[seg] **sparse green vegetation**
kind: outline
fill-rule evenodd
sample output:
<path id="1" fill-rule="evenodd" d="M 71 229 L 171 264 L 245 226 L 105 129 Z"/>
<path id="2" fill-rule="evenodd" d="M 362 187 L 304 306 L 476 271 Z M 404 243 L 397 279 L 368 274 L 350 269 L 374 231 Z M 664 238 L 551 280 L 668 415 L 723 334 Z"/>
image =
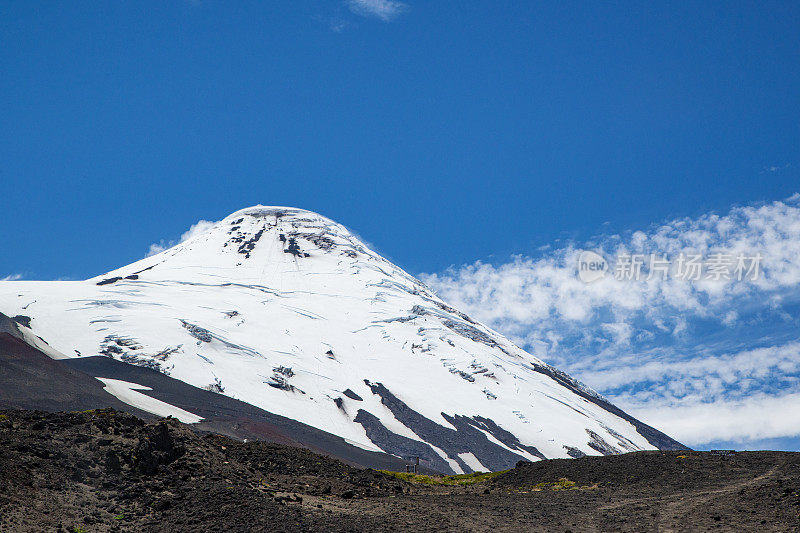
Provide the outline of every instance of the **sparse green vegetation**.
<path id="1" fill-rule="evenodd" d="M 420 474 L 381 470 L 381 472 L 404 481 L 412 483 L 430 485 L 470 485 L 488 480 L 498 476 L 508 471 L 492 472 L 477 472 L 466 474 L 443 476 L 432 476 Z"/>
<path id="2" fill-rule="evenodd" d="M 598 488 L 597 484 L 580 486 L 577 483 L 566 478 L 561 478 L 557 481 L 553 482 L 542 482 L 533 486 L 528 490 L 516 491 L 522 493 L 533 492 L 537 492 L 545 490 L 551 490 L 555 491 L 564 490 L 585 490 Z"/>
<path id="3" fill-rule="evenodd" d="M 116 412 L 109 408 L 102 408 L 100 409 L 91 409 L 80 411 L 74 411 L 75 413 L 86 414 L 100 417 L 105 416 L 114 416 Z"/>
<path id="4" fill-rule="evenodd" d="M 556 490 L 571 489 L 576 487 L 576 483 L 566 478 L 561 478 L 555 482 L 543 482 L 538 484 L 534 486 L 534 490 L 538 488 L 538 489 L 551 488 L 552 490 Z"/>
<path id="5" fill-rule="evenodd" d="M 8 420 L 8 416 L 4 414 L 0 414 L 0 422 L 2 422 Z"/>

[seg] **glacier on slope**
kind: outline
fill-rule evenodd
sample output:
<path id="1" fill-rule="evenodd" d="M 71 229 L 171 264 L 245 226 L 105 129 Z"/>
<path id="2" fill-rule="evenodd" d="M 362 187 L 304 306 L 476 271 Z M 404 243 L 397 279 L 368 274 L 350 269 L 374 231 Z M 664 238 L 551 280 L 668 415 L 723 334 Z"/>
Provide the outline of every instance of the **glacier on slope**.
<path id="1" fill-rule="evenodd" d="M 418 280 L 370 250 L 346 228 L 318 214 L 295 208 L 256 206 L 233 213 L 204 232 L 158 254 L 90 280 L 45 282 L 21 281 L 0 282 L 0 311 L 31 318 L 30 327 L 60 357 L 107 356 L 127 363 L 152 368 L 195 386 L 218 392 L 342 437 L 356 446 L 420 460 L 427 468 L 447 473 L 506 469 L 518 461 L 682 447 L 679 443 L 620 411 L 594 392 L 514 345 L 505 337 L 447 305 Z"/>

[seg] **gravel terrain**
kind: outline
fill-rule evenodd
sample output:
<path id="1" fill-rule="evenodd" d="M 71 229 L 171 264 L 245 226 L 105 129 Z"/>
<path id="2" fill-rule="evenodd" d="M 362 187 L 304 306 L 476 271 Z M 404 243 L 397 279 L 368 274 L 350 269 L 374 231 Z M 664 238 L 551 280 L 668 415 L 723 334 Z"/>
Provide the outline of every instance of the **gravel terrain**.
<path id="1" fill-rule="evenodd" d="M 414 478 L 409 481 L 379 471 L 359 469 L 301 448 L 263 442 L 240 442 L 220 435 L 199 434 L 171 418 L 150 423 L 110 408 L 83 412 L 53 413 L 14 410 L 0 411 L 0 531 L 32 532 L 161 531 L 594 531 L 800 531 L 800 453 L 770 452 L 741 452 L 726 456 L 697 452 L 641 452 L 617 456 L 521 463 L 506 473 L 476 478 Z"/>

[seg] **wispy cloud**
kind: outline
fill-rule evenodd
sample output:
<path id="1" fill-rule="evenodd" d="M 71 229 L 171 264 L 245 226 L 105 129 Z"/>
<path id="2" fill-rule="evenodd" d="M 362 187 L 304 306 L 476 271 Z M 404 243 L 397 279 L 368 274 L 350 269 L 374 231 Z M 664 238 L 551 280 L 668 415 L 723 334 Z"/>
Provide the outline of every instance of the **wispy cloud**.
<path id="1" fill-rule="evenodd" d="M 0 281 L 14 281 L 22 279 L 22 275 L 17 273 L 18 274 L 13 274 L 0 278 Z"/>
<path id="2" fill-rule="evenodd" d="M 787 163 L 788 164 L 778 165 L 772 165 L 764 168 L 761 172 L 761 174 L 768 173 L 774 173 L 787 169 L 791 167 L 791 164 Z"/>
<path id="3" fill-rule="evenodd" d="M 408 9 L 407 4 L 394 0 L 347 0 L 346 3 L 350 10 L 354 13 L 361 16 L 378 18 L 387 22 L 393 20 Z"/>
<path id="4" fill-rule="evenodd" d="M 330 29 L 336 33 L 340 33 L 349 27 L 349 23 L 343 19 L 339 17 L 334 17 L 336 18 L 331 19 L 329 23 Z"/>
<path id="5" fill-rule="evenodd" d="M 201 220 L 194 224 L 185 232 L 181 236 L 178 240 L 172 240 L 168 241 L 162 240 L 160 242 L 151 244 L 147 253 L 146 257 L 158 254 L 172 247 L 206 231 L 218 222 L 214 222 L 205 220 Z"/>
<path id="6" fill-rule="evenodd" d="M 747 448 L 749 442 L 797 435 L 800 424 L 800 392 L 774 394 L 755 392 L 750 397 L 740 399 L 726 400 L 722 399 L 709 402 L 686 402 L 680 403 L 655 401 L 643 403 L 619 398 L 615 401 L 621 408 L 634 412 L 647 423 L 662 428 L 669 428 L 670 435 L 682 442 L 704 443 L 715 441 L 731 441 Z"/>
<path id="7" fill-rule="evenodd" d="M 780 202 L 732 208 L 727 214 L 678 219 L 640 231 L 601 237 L 591 242 L 544 250 L 539 257 L 515 257 L 504 264 L 492 265 L 480 262 L 421 277 L 444 299 L 498 329 L 540 357 L 559 366 L 667 432 L 696 445 L 722 439 L 763 438 L 800 435 L 800 426 L 781 422 L 782 410 L 765 411 L 751 421 L 748 416 L 781 397 L 800 412 L 800 397 L 795 397 L 800 381 L 800 194 Z M 611 276 L 586 284 L 577 278 L 577 260 L 582 248 L 594 250 L 610 259 L 621 254 L 652 254 L 673 258 L 683 254 L 761 254 L 762 274 L 755 280 L 726 279 L 689 281 L 672 276 L 622 281 Z M 714 405 L 731 420 L 740 415 L 738 424 L 711 420 Z"/>

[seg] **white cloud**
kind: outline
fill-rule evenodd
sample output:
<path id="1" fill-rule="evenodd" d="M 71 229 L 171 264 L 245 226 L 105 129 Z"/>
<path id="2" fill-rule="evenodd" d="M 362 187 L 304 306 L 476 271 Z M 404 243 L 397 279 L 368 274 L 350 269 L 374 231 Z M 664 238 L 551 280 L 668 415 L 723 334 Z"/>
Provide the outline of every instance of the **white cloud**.
<path id="1" fill-rule="evenodd" d="M 387 22 L 392 20 L 408 9 L 407 4 L 394 0 L 347 0 L 346 4 L 352 12 L 358 15 L 375 17 Z"/>
<path id="2" fill-rule="evenodd" d="M 792 341 L 784 344 L 744 350 L 733 353 L 713 354 L 703 353 L 685 354 L 678 350 L 628 353 L 613 357 L 606 353 L 601 353 L 593 357 L 586 357 L 572 367 L 584 374 L 591 373 L 593 385 L 603 389 L 610 390 L 634 387 L 639 390 L 654 390 L 676 380 L 687 383 L 683 394 L 679 396 L 669 395 L 661 391 L 658 396 L 672 401 L 689 394 L 706 400 L 715 399 L 707 380 L 719 381 L 726 386 L 726 396 L 741 396 L 739 384 L 749 380 L 771 380 L 775 386 L 784 376 L 792 380 L 792 375 L 800 373 L 800 342 Z"/>
<path id="3" fill-rule="evenodd" d="M 22 279 L 22 275 L 20 274 L 12 274 L 1 278 L 0 277 L 0 281 L 14 281 Z"/>
<path id="4" fill-rule="evenodd" d="M 175 245 L 175 241 L 171 241 L 167 242 L 162 240 L 158 243 L 154 243 L 150 245 L 149 249 L 145 256 L 145 257 L 149 257 L 158 254 Z"/>
<path id="5" fill-rule="evenodd" d="M 722 319 L 722 322 L 726 325 L 730 326 L 734 324 L 736 321 L 738 317 L 738 313 L 735 311 L 730 311 L 726 313 Z"/>
<path id="6" fill-rule="evenodd" d="M 218 222 L 214 222 L 205 220 L 201 220 L 194 224 L 185 232 L 181 236 L 179 240 L 163 241 L 151 244 L 147 253 L 146 257 L 158 254 L 197 235 L 204 233 L 213 227 Z"/>
<path id="7" fill-rule="evenodd" d="M 762 275 L 755 281 L 730 279 L 689 282 L 672 276 L 664 281 L 657 275 L 650 280 L 634 281 L 619 281 L 610 276 L 591 284 L 583 283 L 576 278 L 577 256 L 581 250 L 574 244 L 548 252 L 546 256 L 535 258 L 517 256 L 507 263 L 495 266 L 479 262 L 453 269 L 441 274 L 425 274 L 421 276 L 440 296 L 457 306 L 466 308 L 485 321 L 502 326 L 513 335 L 534 327 L 548 327 L 556 320 L 562 327 L 583 328 L 586 324 L 629 323 L 635 318 L 645 318 L 649 327 L 669 328 L 678 333 L 686 329 L 682 316 L 708 317 L 733 325 L 739 315 L 730 304 L 737 303 L 763 302 L 765 295 L 776 298 L 786 291 L 795 292 L 800 284 L 800 207 L 794 198 L 757 207 L 736 207 L 726 216 L 708 215 L 695 219 L 681 219 L 653 228 L 648 232 L 636 232 L 626 237 L 617 235 L 605 237 L 594 248 L 608 259 L 624 252 L 672 257 L 673 272 L 679 253 L 698 253 L 707 258 L 717 251 L 733 256 L 762 254 Z M 616 334 L 616 330 L 605 327 L 608 338 Z"/>
<path id="8" fill-rule="evenodd" d="M 779 403 L 778 397 L 800 413 L 800 397 L 794 394 L 800 383 L 800 193 L 781 202 L 732 208 L 727 214 L 678 219 L 641 231 L 597 238 L 591 246 L 572 243 L 557 249 L 545 249 L 539 257 L 514 257 L 504 264 L 490 265 L 479 261 L 440 273 L 420 275 L 444 300 L 494 327 L 534 353 L 567 371 L 670 434 L 691 443 L 798 435 L 800 426 L 779 421 L 786 409 L 758 411 Z M 612 276 L 586 285 L 577 278 L 577 257 L 582 248 L 594 250 L 610 260 L 622 253 L 655 254 L 673 260 L 670 277 L 619 281 Z M 675 257 L 693 252 L 707 258 L 714 253 L 761 255 L 763 271 L 757 280 L 703 280 L 692 282 L 674 277 Z M 714 416 L 714 406 L 719 406 L 719 417 Z"/>
<path id="9" fill-rule="evenodd" d="M 747 398 L 736 400 L 717 400 L 712 402 L 690 403 L 683 405 L 663 404 L 656 401 L 643 405 L 616 400 L 618 405 L 640 419 L 664 431 L 674 438 L 690 446 L 698 446 L 719 440 L 738 442 L 746 445 L 747 441 L 783 437 L 792 437 L 800 435 L 800 393 L 790 393 L 775 395 L 757 393 Z"/>
<path id="10" fill-rule="evenodd" d="M 620 322 L 618 323 L 605 323 L 600 326 L 610 334 L 615 345 L 626 345 L 630 344 L 632 333 L 632 327 L 628 324 Z"/>

